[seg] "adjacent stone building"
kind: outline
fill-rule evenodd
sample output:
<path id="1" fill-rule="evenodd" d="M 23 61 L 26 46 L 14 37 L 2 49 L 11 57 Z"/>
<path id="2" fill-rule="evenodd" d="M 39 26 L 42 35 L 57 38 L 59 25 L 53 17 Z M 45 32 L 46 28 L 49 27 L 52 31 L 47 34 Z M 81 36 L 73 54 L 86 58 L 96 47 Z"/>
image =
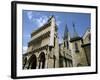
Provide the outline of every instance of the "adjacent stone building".
<path id="1" fill-rule="evenodd" d="M 23 69 L 33 69 L 50 68 L 71 67 L 86 66 L 90 66 L 91 64 L 91 43 L 90 39 L 91 41 L 90 35 L 91 37 L 90 33 L 91 35 L 90 31 L 90 28 L 88 28 L 82 37 L 78 36 L 77 32 L 75 28 L 75 26 L 73 23 L 74 34 L 72 38 L 68 29 L 67 25 L 66 24 L 64 33 L 63 42 L 59 44 L 58 37 L 58 32 L 57 34 L 58 27 L 57 29 L 56 21 L 54 16 L 51 16 L 47 22 L 48 23 L 46 23 L 38 29 L 32 32 L 31 35 L 31 39 L 28 43 L 28 48 L 26 53 L 24 54 L 23 55 Z"/>

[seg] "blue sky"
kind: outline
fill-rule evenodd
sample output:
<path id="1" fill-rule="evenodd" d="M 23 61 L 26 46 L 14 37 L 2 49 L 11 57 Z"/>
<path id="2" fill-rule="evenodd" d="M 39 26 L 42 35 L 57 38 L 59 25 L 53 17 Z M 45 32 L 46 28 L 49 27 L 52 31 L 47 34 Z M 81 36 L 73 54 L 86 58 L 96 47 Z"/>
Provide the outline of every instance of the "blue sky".
<path id="1" fill-rule="evenodd" d="M 23 51 L 26 51 L 28 43 L 30 39 L 30 35 L 32 31 L 37 29 L 42 26 L 42 25 L 46 23 L 50 16 L 54 15 L 56 20 L 56 23 L 58 28 L 58 32 L 59 42 L 62 42 L 62 38 L 64 34 L 64 31 L 66 24 L 67 26 L 71 36 L 73 36 L 73 24 L 74 22 L 75 26 L 77 32 L 79 36 L 83 36 L 84 33 L 89 26 L 90 28 L 90 24 L 91 16 L 89 13 L 78 13 L 62 12 L 53 12 L 39 11 L 23 10 L 22 15 L 22 22 L 23 34 L 22 32 L 23 36 L 23 46 L 22 44 L 23 48 Z"/>

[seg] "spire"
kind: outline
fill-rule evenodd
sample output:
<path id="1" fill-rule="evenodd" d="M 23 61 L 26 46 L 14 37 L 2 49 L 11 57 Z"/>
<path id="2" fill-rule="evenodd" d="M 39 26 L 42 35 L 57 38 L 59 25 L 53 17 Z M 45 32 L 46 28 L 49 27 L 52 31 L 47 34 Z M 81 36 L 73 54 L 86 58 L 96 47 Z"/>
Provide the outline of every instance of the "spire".
<path id="1" fill-rule="evenodd" d="M 52 18 L 55 18 L 54 15 L 51 15 L 48 20 L 48 22 L 52 20 Z"/>
<path id="2" fill-rule="evenodd" d="M 73 28 L 74 34 L 73 32 L 73 37 L 77 37 L 78 35 L 78 34 L 75 28 L 75 24 L 73 22 Z"/>
<path id="3" fill-rule="evenodd" d="M 64 40 L 67 39 L 68 39 L 68 28 L 66 24 L 64 32 Z"/>

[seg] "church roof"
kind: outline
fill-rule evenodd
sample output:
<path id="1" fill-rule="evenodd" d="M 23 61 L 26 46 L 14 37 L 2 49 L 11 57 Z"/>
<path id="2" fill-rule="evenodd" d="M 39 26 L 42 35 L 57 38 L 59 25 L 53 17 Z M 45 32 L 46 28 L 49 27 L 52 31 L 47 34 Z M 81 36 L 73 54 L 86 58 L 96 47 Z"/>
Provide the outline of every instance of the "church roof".
<path id="1" fill-rule="evenodd" d="M 77 40 L 81 40 L 82 38 L 78 36 L 79 37 L 74 37 L 70 39 L 70 42 L 77 41 Z"/>
<path id="2" fill-rule="evenodd" d="M 87 44 L 83 44 L 80 46 L 84 47 L 92 45 L 90 44 L 92 43 L 88 43 Z"/>

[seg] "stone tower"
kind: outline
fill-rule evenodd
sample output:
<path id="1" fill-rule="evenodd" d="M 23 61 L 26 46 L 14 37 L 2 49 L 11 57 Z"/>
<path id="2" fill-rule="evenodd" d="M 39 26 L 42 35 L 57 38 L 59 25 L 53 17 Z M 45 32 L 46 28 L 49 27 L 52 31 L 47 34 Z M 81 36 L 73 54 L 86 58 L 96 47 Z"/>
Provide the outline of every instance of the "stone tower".
<path id="1" fill-rule="evenodd" d="M 70 36 L 67 25 L 65 26 L 64 35 L 63 42 L 64 43 L 60 44 L 60 67 L 72 67 L 73 66 L 72 61 L 72 57 L 70 47 Z"/>

